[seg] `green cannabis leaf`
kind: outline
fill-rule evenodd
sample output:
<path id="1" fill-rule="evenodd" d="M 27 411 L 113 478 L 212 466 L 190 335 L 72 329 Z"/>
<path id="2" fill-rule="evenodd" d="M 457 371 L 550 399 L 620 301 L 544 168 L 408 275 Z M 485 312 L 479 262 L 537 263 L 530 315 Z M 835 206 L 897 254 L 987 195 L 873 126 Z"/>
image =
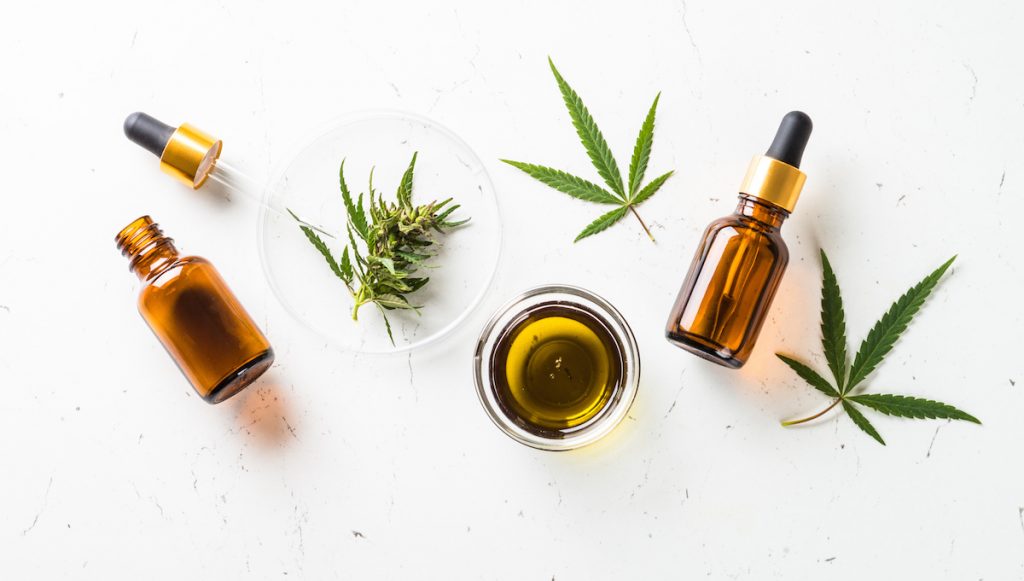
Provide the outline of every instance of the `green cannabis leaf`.
<path id="1" fill-rule="evenodd" d="M 504 159 L 500 160 L 519 169 L 552 188 L 579 199 L 595 203 L 619 206 L 601 216 L 589 225 L 576 237 L 577 241 L 607 229 L 631 212 L 637 219 L 650 239 L 654 242 L 654 237 L 635 208 L 654 195 L 675 171 L 670 171 L 657 177 L 641 189 L 641 184 L 648 165 L 653 143 L 656 107 L 660 98 L 660 93 L 656 96 L 642 125 L 635 144 L 629 168 L 628 184 L 624 184 L 618 165 L 600 130 L 579 96 L 562 76 L 549 57 L 549 64 L 569 113 L 573 125 L 592 163 L 610 191 L 599 185 L 554 168 Z"/>
<path id="2" fill-rule="evenodd" d="M 782 422 L 783 427 L 804 423 L 820 417 L 840 404 L 856 426 L 883 445 L 885 441 L 856 405 L 862 406 L 891 416 L 921 419 L 955 419 L 981 424 L 977 418 L 950 405 L 932 400 L 900 395 L 884 394 L 851 394 L 889 353 L 956 257 L 950 259 L 901 296 L 873 327 L 855 355 L 853 364 L 848 369 L 845 314 L 837 278 L 826 255 L 822 249 L 823 283 L 821 306 L 822 345 L 826 361 L 835 381 L 835 386 L 807 365 L 780 353 L 775 354 L 810 385 L 835 400 L 823 410 L 806 418 Z"/>
<path id="3" fill-rule="evenodd" d="M 396 202 L 388 202 L 374 189 L 371 169 L 367 195 L 369 207 L 365 207 L 362 192 L 354 201 L 345 179 L 343 159 L 339 171 L 340 188 L 347 215 L 346 226 L 349 241 L 337 261 L 325 242 L 292 211 L 288 210 L 310 243 L 324 258 L 333 273 L 344 282 L 354 300 L 352 319 L 358 321 L 358 311 L 364 305 L 373 303 L 382 314 L 389 339 L 395 344 L 386 311 L 406 309 L 417 311 L 422 307 L 411 303 L 407 295 L 425 286 L 430 278 L 414 276 L 425 261 L 435 255 L 433 233 L 442 233 L 466 223 L 469 219 L 453 221 L 448 218 L 461 206 L 452 203 L 452 198 L 417 206 L 412 203 L 414 171 L 418 153 L 414 153 L 397 189 Z M 361 241 L 366 252 L 361 251 L 357 240 Z"/>

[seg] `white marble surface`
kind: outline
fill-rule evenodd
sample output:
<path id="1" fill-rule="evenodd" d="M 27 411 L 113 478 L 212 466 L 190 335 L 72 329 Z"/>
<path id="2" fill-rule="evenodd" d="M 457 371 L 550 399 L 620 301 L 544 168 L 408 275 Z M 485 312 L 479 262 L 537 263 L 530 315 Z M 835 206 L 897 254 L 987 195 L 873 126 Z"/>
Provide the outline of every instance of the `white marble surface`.
<path id="1" fill-rule="evenodd" d="M 322 3 L 20 3 L 6 7 L 0 22 L 0 159 L 4 196 L 0 219 L 0 575 L 6 579 L 663 579 L 1020 579 L 1024 574 L 1022 283 L 1019 228 L 1024 184 L 1024 89 L 1021 3 L 1010 2 L 689 2 Z M 141 108 L 175 123 L 188 120 L 225 138 L 230 159 L 262 178 L 324 119 L 371 106 L 406 109 L 432 116 L 463 136 L 486 162 L 501 198 L 507 232 L 498 278 L 482 306 L 458 332 L 435 349 L 391 358 L 352 356 L 322 344 L 288 319 L 265 285 L 256 249 L 256 211 L 249 205 L 218 207 L 161 176 L 153 158 L 124 139 L 119 125 L 126 114 Z M 559 281 L 588 287 L 615 302 L 635 328 L 643 358 L 642 390 L 629 419 L 606 441 L 577 453 L 551 454 L 523 448 L 494 429 L 478 405 L 470 379 L 470 350 L 487 313 L 526 286 Z M 704 225 L 730 209 L 747 161 L 766 146 L 781 114 L 798 107 L 810 113 L 817 124 L 805 162 L 809 185 L 785 232 L 794 258 L 752 361 L 739 373 L 710 365 L 669 346 L 661 337 L 664 319 Z M 217 407 L 197 399 L 134 310 L 137 282 L 113 246 L 114 232 L 141 213 L 153 214 L 185 249 L 215 262 L 276 345 L 279 363 L 246 394 Z M 817 354 L 818 246 L 829 250 L 844 289 L 852 341 L 859 341 L 896 295 L 955 252 L 957 267 L 868 386 L 949 401 L 979 416 L 985 425 L 878 418 L 884 449 L 839 416 L 802 429 L 783 430 L 777 422 L 826 403 L 772 356 L 775 350 Z M 585 244 L 570 241 L 598 210 L 547 189 L 497 161 L 500 156 L 540 161 L 592 175 L 544 62 L 548 54 L 583 95 L 623 165 L 652 95 L 663 91 L 651 169 L 679 172 L 642 211 L 654 224 L 656 247 L 629 220 Z"/>

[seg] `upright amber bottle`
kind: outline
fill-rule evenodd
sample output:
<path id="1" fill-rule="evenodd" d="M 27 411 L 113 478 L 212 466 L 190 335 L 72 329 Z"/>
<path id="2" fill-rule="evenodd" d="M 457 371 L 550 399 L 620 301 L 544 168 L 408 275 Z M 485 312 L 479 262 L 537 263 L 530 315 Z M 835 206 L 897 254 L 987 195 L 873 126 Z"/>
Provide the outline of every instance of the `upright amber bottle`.
<path id="1" fill-rule="evenodd" d="M 671 343 L 708 360 L 733 368 L 739 368 L 746 362 L 754 346 L 788 262 L 789 253 L 780 233 L 781 225 L 793 210 L 807 176 L 798 169 L 812 126 L 811 120 L 805 113 L 794 111 L 784 117 L 774 140 L 766 155 L 754 157 L 740 189 L 739 202 L 735 212 L 712 223 L 705 232 L 667 323 L 666 336 Z"/>
<path id="2" fill-rule="evenodd" d="M 200 396 L 209 403 L 220 403 L 242 390 L 270 367 L 274 359 L 274 353 L 269 343 L 211 263 L 202 258 L 193 256 L 181 257 L 170 239 L 149 216 L 143 216 L 125 227 L 116 237 L 117 248 L 130 260 L 130 268 L 143 283 L 138 300 L 139 312 Z"/>

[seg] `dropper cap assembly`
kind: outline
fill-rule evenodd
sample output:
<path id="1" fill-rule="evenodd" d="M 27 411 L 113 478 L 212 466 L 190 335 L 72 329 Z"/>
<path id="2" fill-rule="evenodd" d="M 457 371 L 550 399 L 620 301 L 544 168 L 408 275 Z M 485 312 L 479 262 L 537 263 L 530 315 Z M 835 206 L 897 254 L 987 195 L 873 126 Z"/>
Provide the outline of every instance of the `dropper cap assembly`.
<path id="1" fill-rule="evenodd" d="M 808 115 L 799 111 L 793 111 L 784 116 L 774 140 L 764 156 L 755 156 L 750 165 L 739 191 L 744 194 L 757 197 L 790 212 L 794 209 L 806 179 L 806 174 L 799 169 L 803 154 L 813 128 L 812 121 Z"/>
<path id="2" fill-rule="evenodd" d="M 135 112 L 126 118 L 124 124 L 125 135 L 132 141 L 160 158 L 160 165 L 162 170 L 196 190 L 203 185 L 216 165 L 222 149 L 221 141 L 186 123 L 176 128 L 168 125 L 143 112 Z"/>
<path id="3" fill-rule="evenodd" d="M 124 132 L 128 139 L 160 158 L 160 169 L 194 189 L 199 189 L 209 178 L 220 187 L 211 191 L 222 194 L 225 199 L 236 193 L 263 208 L 270 213 L 287 220 L 295 220 L 300 224 L 330 238 L 337 238 L 334 234 L 322 227 L 299 218 L 288 209 L 260 198 L 263 186 L 219 158 L 222 150 L 222 141 L 188 124 L 174 128 L 141 111 L 128 116 L 124 122 Z"/>

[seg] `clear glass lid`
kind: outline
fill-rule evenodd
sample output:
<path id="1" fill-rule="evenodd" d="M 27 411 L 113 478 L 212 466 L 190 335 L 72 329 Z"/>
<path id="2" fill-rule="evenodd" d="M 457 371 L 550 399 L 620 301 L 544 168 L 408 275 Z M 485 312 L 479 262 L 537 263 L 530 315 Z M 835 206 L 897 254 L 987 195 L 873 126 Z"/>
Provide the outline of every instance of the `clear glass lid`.
<path id="1" fill-rule="evenodd" d="M 352 318 L 353 297 L 292 218 L 263 210 L 260 216 L 259 237 L 262 266 L 269 285 L 286 310 L 307 327 L 342 349 L 374 353 L 407 351 L 437 341 L 458 326 L 480 302 L 496 270 L 501 244 L 501 225 L 498 205 L 491 181 L 480 159 L 459 137 L 430 119 L 406 112 L 384 111 L 355 114 L 328 124 L 321 133 L 297 150 L 270 182 L 263 198 L 268 206 L 287 209 L 334 236 L 320 235 L 338 262 L 347 243 L 346 212 L 339 186 L 339 166 L 345 159 L 344 176 L 353 197 L 367 193 L 372 169 L 374 189 L 390 202 L 395 202 L 395 193 L 413 154 L 417 152 L 412 201 L 416 205 L 452 197 L 460 206 L 449 219 L 471 218 L 469 223 L 434 237 L 439 245 L 436 253 L 415 276 L 429 276 L 430 282 L 407 297 L 421 310 L 387 310 L 395 344 L 390 341 L 381 313 L 372 303 L 358 310 L 358 322 Z"/>

